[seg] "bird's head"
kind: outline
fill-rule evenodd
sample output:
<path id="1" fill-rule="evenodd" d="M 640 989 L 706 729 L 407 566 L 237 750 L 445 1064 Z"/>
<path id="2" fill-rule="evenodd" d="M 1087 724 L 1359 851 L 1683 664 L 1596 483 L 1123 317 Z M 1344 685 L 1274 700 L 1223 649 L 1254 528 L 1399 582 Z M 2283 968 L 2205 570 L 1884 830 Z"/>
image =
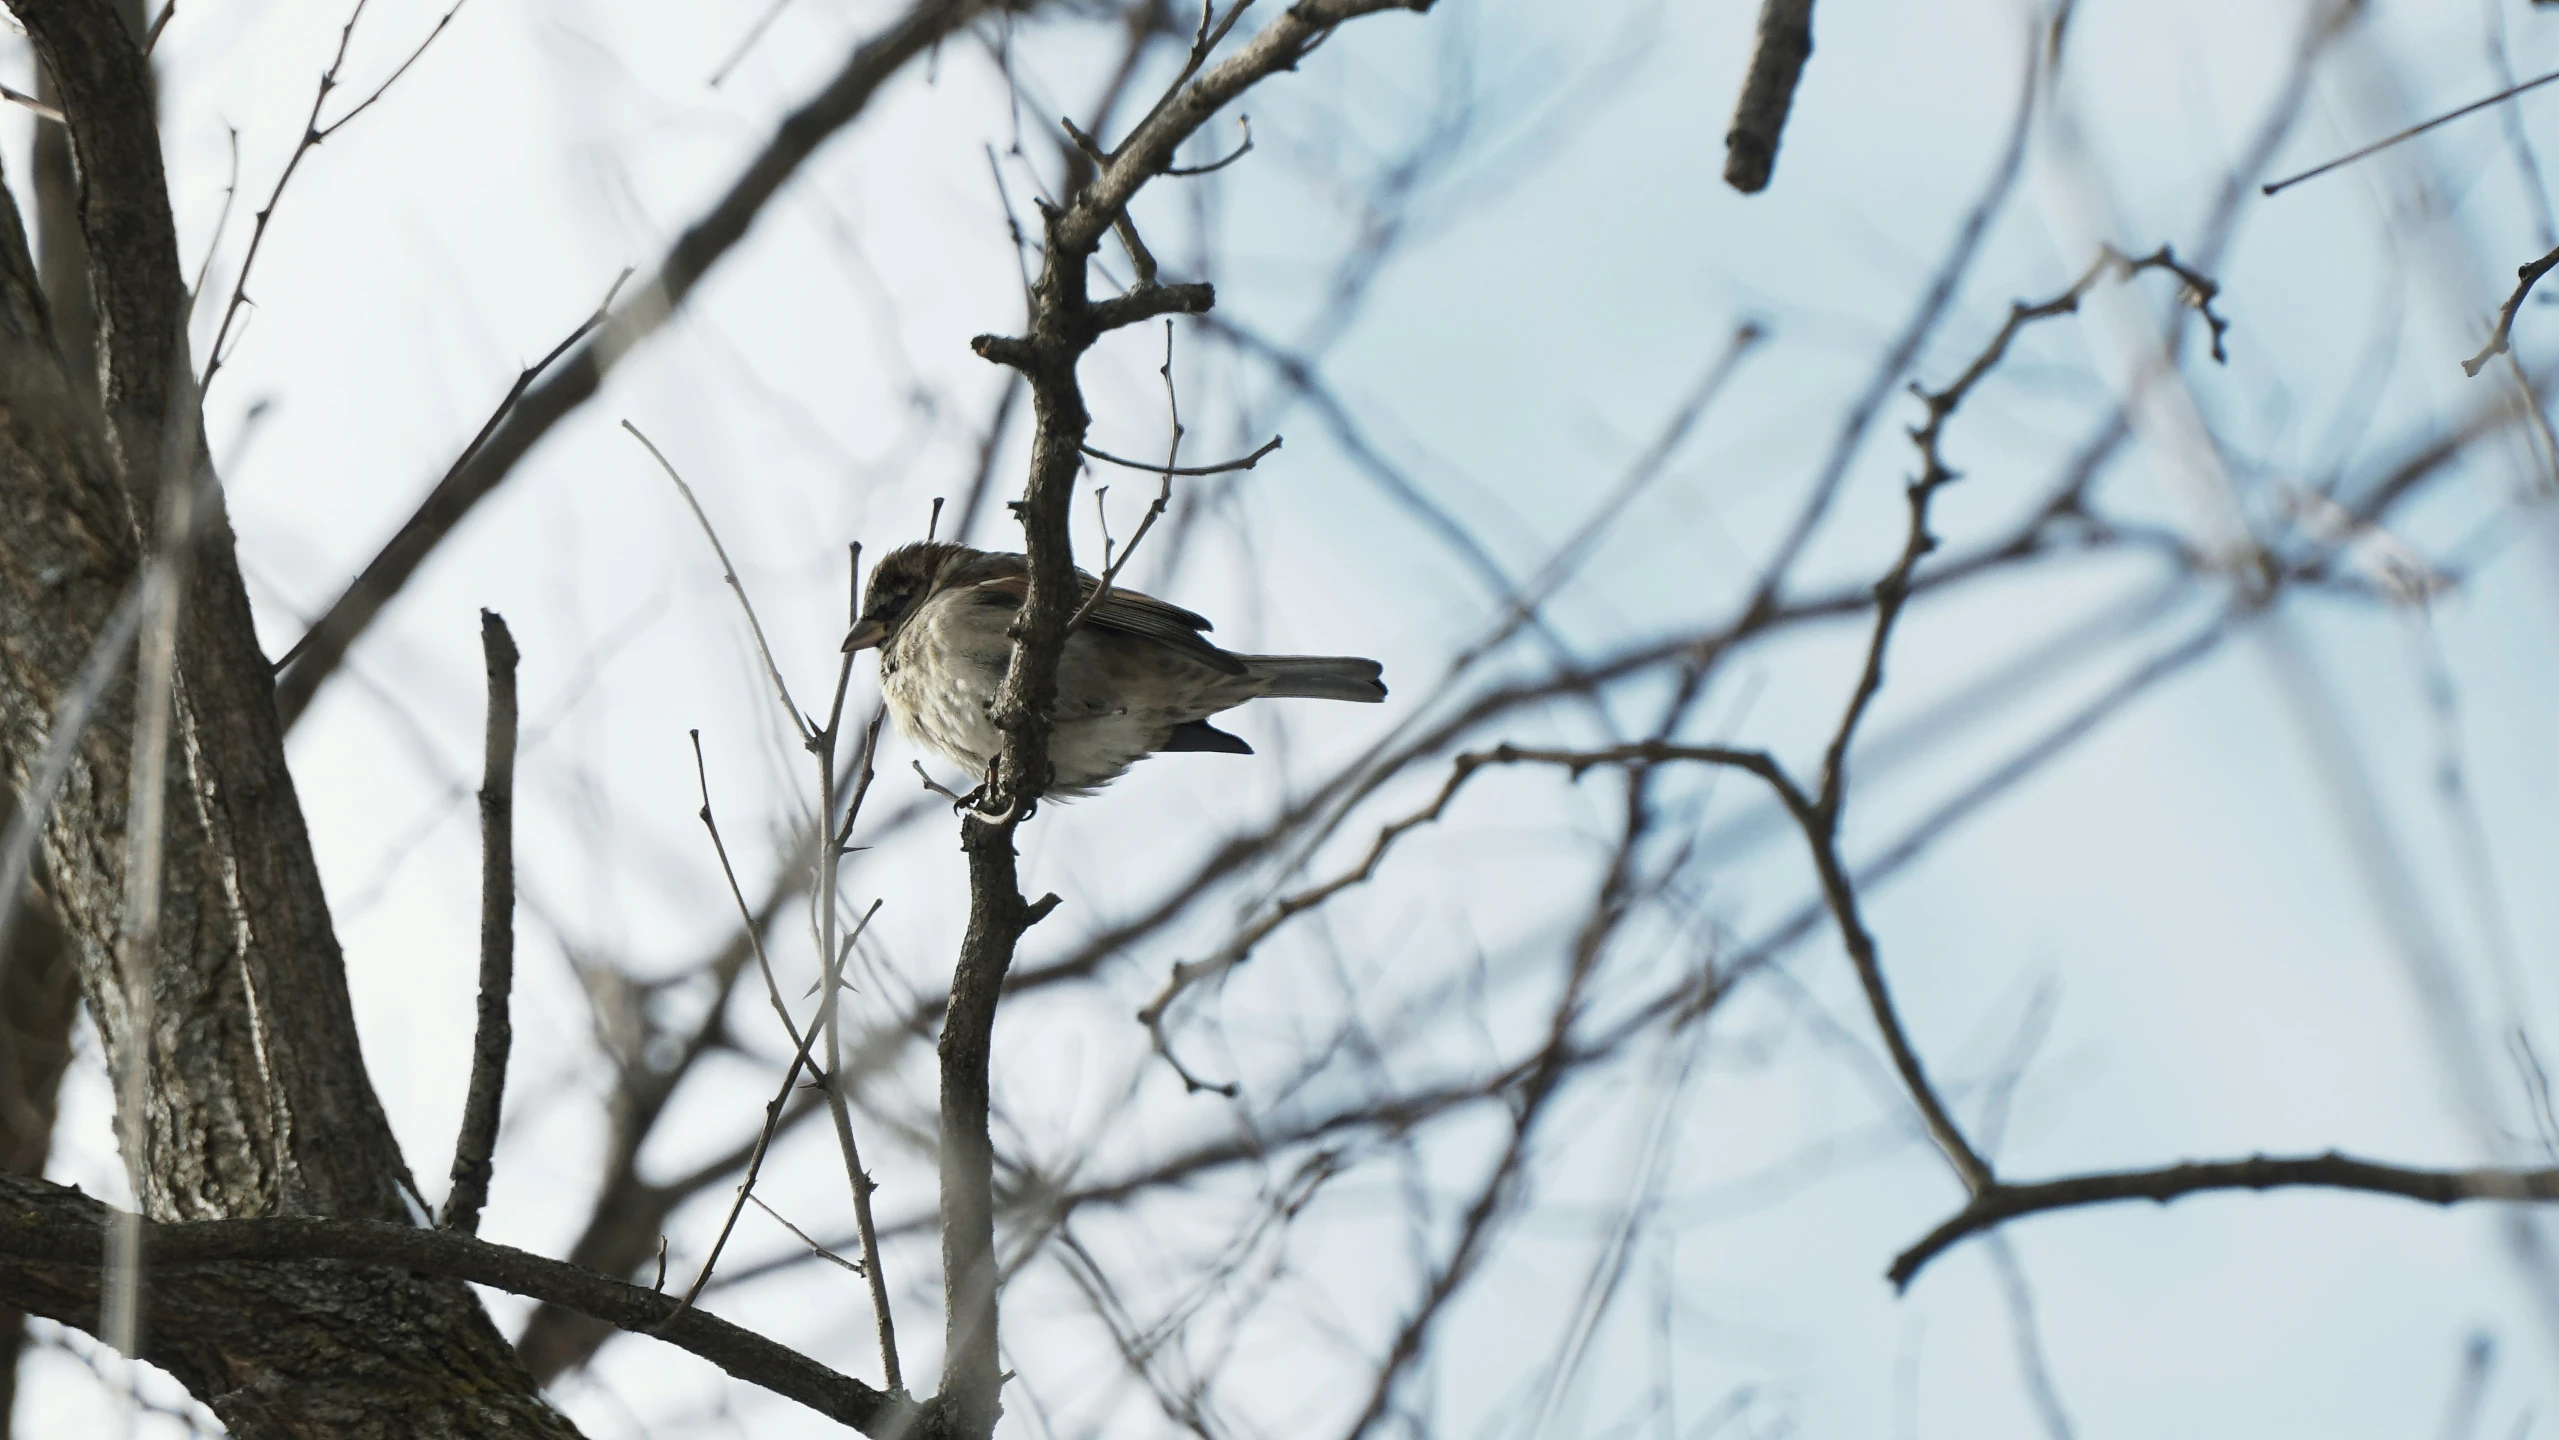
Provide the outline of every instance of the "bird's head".
<path id="1" fill-rule="evenodd" d="M 925 541 L 909 544 L 889 553 L 874 566 L 866 590 L 861 614 L 842 648 L 848 653 L 885 644 L 933 591 L 948 568 L 968 553 L 967 548 L 954 543 Z"/>

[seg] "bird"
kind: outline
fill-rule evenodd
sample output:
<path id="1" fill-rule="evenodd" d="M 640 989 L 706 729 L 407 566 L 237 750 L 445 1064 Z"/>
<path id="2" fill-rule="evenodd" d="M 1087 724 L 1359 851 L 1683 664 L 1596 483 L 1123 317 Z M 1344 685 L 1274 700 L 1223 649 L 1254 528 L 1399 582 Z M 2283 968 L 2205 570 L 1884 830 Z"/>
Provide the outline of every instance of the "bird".
<path id="1" fill-rule="evenodd" d="M 1208 717 L 1259 697 L 1310 698 L 1376 703 L 1387 698 L 1380 663 L 1366 658 L 1235 654 L 1205 639 L 1212 622 L 1189 610 L 1114 584 L 1067 639 L 1060 656 L 1049 751 L 1051 778 L 1041 798 L 1089 797 L 1149 754 L 1173 752 L 1255 753 L 1244 739 L 1208 724 Z M 878 560 L 870 575 L 859 616 L 842 647 L 847 654 L 876 647 L 886 706 L 906 737 L 984 782 L 1004 742 L 989 710 L 1011 661 L 1010 625 L 1029 591 L 1027 557 L 928 540 L 903 546 Z M 1079 569 L 1082 593 L 1088 603 L 1101 582 Z"/>

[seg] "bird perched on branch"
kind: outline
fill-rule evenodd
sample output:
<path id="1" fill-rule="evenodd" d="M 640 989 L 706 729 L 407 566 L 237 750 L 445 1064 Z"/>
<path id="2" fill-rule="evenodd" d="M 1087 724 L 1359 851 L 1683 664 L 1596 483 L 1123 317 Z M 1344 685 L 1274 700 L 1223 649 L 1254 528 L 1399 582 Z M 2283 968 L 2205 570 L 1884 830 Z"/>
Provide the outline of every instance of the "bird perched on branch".
<path id="1" fill-rule="evenodd" d="M 1088 796 L 1150 753 L 1181 751 L 1253 754 L 1245 740 L 1209 725 L 1207 717 L 1259 697 L 1291 697 L 1380 703 L 1387 696 L 1377 661 L 1358 658 L 1230 654 L 1202 637 L 1212 624 L 1191 611 L 1115 585 L 1068 636 L 1060 658 L 1049 753 L 1052 775 L 1046 797 Z M 905 546 L 880 559 L 870 576 L 860 617 L 844 644 L 846 652 L 879 647 L 882 690 L 903 734 L 983 780 L 1004 741 L 989 709 L 1011 661 L 1010 625 L 1029 591 L 1026 557 L 928 541 Z M 1100 582 L 1079 570 L 1087 602 Z"/>

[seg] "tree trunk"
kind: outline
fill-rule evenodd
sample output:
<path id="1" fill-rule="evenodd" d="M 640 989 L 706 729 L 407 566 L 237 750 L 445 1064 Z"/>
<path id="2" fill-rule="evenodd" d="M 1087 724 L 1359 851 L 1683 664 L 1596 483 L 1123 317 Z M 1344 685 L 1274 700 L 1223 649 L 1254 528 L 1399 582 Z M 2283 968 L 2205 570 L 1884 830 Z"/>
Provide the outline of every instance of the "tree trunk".
<path id="1" fill-rule="evenodd" d="M 45 821 L 41 860 L 111 1066 L 140 1063 L 144 1077 L 139 1153 L 125 1156 L 145 1214 L 165 1220 L 301 1214 L 402 1221 L 407 1173 L 362 1065 L 341 960 L 282 747 L 266 657 L 258 649 L 218 491 L 207 489 L 182 606 L 157 931 L 146 1008 L 129 1004 L 117 962 L 126 896 L 126 821 L 137 714 L 129 678 L 107 690 Z M 21 0 L 15 7 L 60 95 L 80 179 L 79 215 L 103 349 L 103 417 L 68 373 L 13 202 L 0 193 L 0 622 L 0 744 L 11 784 L 25 792 L 61 702 L 145 561 L 160 485 L 190 482 L 205 469 L 185 334 L 186 295 L 171 224 L 146 63 L 111 0 Z M 258 1288 L 258 1312 L 178 1324 L 153 1292 L 164 1333 L 143 1335 L 141 1352 L 172 1370 L 241 1437 L 568 1435 L 466 1286 L 402 1274 L 311 1266 Z M 0 1272 L 0 1298 L 78 1325 L 95 1321 L 40 1274 Z"/>

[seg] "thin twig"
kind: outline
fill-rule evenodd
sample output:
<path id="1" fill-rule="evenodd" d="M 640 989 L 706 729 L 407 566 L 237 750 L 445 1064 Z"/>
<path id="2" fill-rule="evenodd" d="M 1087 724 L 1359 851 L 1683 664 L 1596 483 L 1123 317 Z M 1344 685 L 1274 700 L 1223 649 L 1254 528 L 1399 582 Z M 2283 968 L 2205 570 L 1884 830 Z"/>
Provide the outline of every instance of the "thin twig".
<path id="1" fill-rule="evenodd" d="M 783 1216 L 760 1197 L 750 1197 L 754 1205 L 786 1229 L 806 1247 L 812 1257 L 823 1259 L 857 1275 L 865 1274 L 863 1263 L 857 1261 L 847 1260 L 813 1239 L 806 1232 Z"/>
<path id="2" fill-rule="evenodd" d="M 2109 1172 L 2027 1184 L 2001 1182 L 1973 1196 L 1964 1208 L 1897 1257 L 1887 1274 L 1897 1288 L 1905 1288 L 1926 1265 L 1961 1240 L 2027 1215 L 2132 1200 L 2164 1203 L 2188 1195 L 2214 1191 L 2312 1187 L 2390 1195 L 2442 1206 L 2473 1200 L 2559 1202 L 2559 1169 L 2435 1171 L 2387 1165 L 2332 1152 L 2306 1157 L 2255 1156 L 2229 1161 L 2184 1163 L 2150 1170 Z"/>
<path id="3" fill-rule="evenodd" d="M 1745 321 L 1735 329 L 1728 343 L 1673 412 L 1653 443 L 1645 448 L 1616 487 L 1569 538 L 1555 548 L 1548 561 L 1524 582 L 1505 608 L 1504 617 L 1485 638 L 1469 646 L 1452 662 L 1451 671 L 1460 671 L 1505 642 L 1535 617 L 1543 603 L 1579 569 L 1608 525 L 1622 516 L 1638 495 L 1665 473 L 1669 462 L 1746 357 L 1767 334 L 1756 321 Z"/>
<path id="4" fill-rule="evenodd" d="M 2268 196 L 2367 157 L 2447 123 L 2487 108 L 2530 90 L 2559 79 L 2559 70 L 2520 83 L 2407 128 L 2342 156 L 2283 179 L 2261 185 L 2261 193 Z"/>
<path id="5" fill-rule="evenodd" d="M 2037 304 L 2015 303 L 2000 330 L 1951 385 L 1934 392 L 1913 385 L 1928 414 L 1911 435 L 1922 461 L 1922 474 L 1907 487 L 1908 528 L 1901 556 L 1876 588 L 1876 612 L 1863 666 L 1822 760 L 1818 790 L 1809 798 L 1783 787 L 1779 793 L 1804 833 L 1827 902 L 1890 1057 L 1933 1140 L 1971 1192 L 1980 1193 L 1995 1183 L 1991 1167 L 1971 1145 L 1929 1079 L 1894 1005 L 1872 933 L 1865 924 L 1853 880 L 1839 849 L 1840 824 L 1847 795 L 1847 763 L 1854 736 L 1881 687 L 1885 655 L 1898 619 L 1906 606 L 1916 565 L 1938 544 L 1929 527 L 1930 504 L 1938 491 L 1958 477 L 1941 454 L 1944 426 L 1976 385 L 2001 362 L 2019 331 L 2033 322 L 2075 312 L 2085 294 L 2110 273 L 2126 280 L 2145 269 L 2168 269 L 2185 281 L 2193 305 L 2212 327 L 2215 357 L 2220 359 L 2223 322 L 2210 308 L 2218 287 L 2177 263 L 2166 246 L 2136 261 L 2107 248 L 2078 280 L 2052 299 Z"/>
<path id="6" fill-rule="evenodd" d="M 465 0 L 459 0 L 440 17 L 424 39 L 372 93 L 339 118 L 322 126 L 319 113 L 336 86 L 352 37 L 367 0 L 357 0 L 342 30 L 335 56 L 322 75 L 301 134 L 266 203 L 256 214 L 252 237 L 233 288 L 232 297 L 209 348 L 207 367 L 196 388 L 206 391 L 226 361 L 225 342 L 230 338 L 235 320 L 248 298 L 247 286 L 276 207 L 304 157 L 382 99 L 389 89 L 414 65 L 454 19 Z M 170 12 L 165 10 L 161 18 L 164 23 Z"/>
<path id="7" fill-rule="evenodd" d="M 767 1106 L 765 1118 L 732 1203 L 713 1244 L 680 1301 L 678 1309 L 661 1322 L 661 1327 L 672 1325 L 692 1308 L 693 1303 L 710 1279 L 759 1178 L 762 1165 L 780 1126 L 783 1110 L 804 1069 L 813 1069 L 810 1047 L 819 1036 L 813 1025 L 794 1053 L 777 1090 Z"/>
<path id="8" fill-rule="evenodd" d="M 495 611 L 482 610 L 482 633 L 488 692 L 483 781 L 479 797 L 483 835 L 483 860 L 479 984 L 473 1056 L 463 1116 L 450 1173 L 452 1184 L 439 1223 L 444 1228 L 474 1233 L 487 1198 L 500 1119 L 511 1034 L 509 1010 L 512 973 L 515 888 L 512 840 L 512 805 L 517 734 L 517 649 L 503 619 Z"/>
<path id="9" fill-rule="evenodd" d="M 1561 765 L 1576 779 L 1593 768 L 1695 762 L 1741 768 L 1800 801 L 1800 792 L 1766 752 L 1718 746 L 1693 746 L 1646 740 L 1594 752 L 1535 749 L 1506 744 L 1457 756 L 1437 795 L 1421 808 L 1383 826 L 1359 862 L 1326 881 L 1284 896 L 1213 955 L 1175 964 L 1162 988 L 1136 1015 L 1149 1028 L 1155 1047 L 1193 1090 L 1228 1090 L 1195 1080 L 1171 1054 L 1164 1025 L 1165 1014 L 1182 993 L 1199 983 L 1244 963 L 1261 942 L 1292 918 L 1321 906 L 1341 892 L 1370 881 L 1396 843 L 1410 831 L 1438 821 L 1473 776 L 1484 767 L 1529 764 Z"/>
<path id="10" fill-rule="evenodd" d="M 992 143 L 983 146 L 985 156 L 1005 221 L 1021 284 L 1026 320 L 1037 308 L 1032 294 L 1034 280 L 1029 267 L 1030 245 L 1009 197 L 1009 193 L 1001 173 L 1001 164 Z M 1006 404 L 1011 392 L 1008 386 Z"/>
<path id="11" fill-rule="evenodd" d="M 2492 357 L 2509 352 L 2511 330 L 2518 310 L 2539 280 L 2559 264 L 2559 247 L 2518 268 L 2518 283 L 2501 308 L 2492 335 L 2477 355 L 2461 362 L 2465 375 L 2474 378 Z"/>
<path id="12" fill-rule="evenodd" d="M 874 713 L 866 729 L 840 826 L 831 811 L 842 786 L 838 772 L 838 750 L 845 696 L 854 656 L 845 652 L 827 720 L 806 742 L 817 766 L 816 872 L 812 892 L 819 913 L 820 1006 L 816 1027 L 826 1045 L 826 1064 L 821 1083 L 849 1185 L 864 1256 L 860 1271 L 868 1280 L 886 1387 L 895 1395 L 905 1391 L 886 1276 L 881 1261 L 871 1199 L 877 1186 L 862 1164 L 851 1120 L 841 1037 L 841 1001 L 844 963 L 882 905 L 877 898 L 841 943 L 837 941 L 839 872 L 875 773 L 878 739 L 887 713 L 884 705 Z M 847 622 L 857 622 L 860 613 L 861 545 L 853 543 L 848 552 Z M 942 502 L 935 499 L 933 515 L 936 527 Z"/>
<path id="13" fill-rule="evenodd" d="M 42 119 L 58 124 L 67 123 L 63 114 L 59 109 L 36 98 L 0 84 L 0 99 L 23 107 Z"/>
<path id="14" fill-rule="evenodd" d="M 191 316 L 195 304 L 201 296 L 213 262 L 219 250 L 237 196 L 240 157 L 237 127 L 226 126 L 229 160 L 229 170 L 222 201 L 203 256 L 188 295 L 188 309 Z"/>
<path id="15" fill-rule="evenodd" d="M 524 367 L 478 431 L 450 465 L 438 488 L 451 483 L 477 456 L 488 439 L 511 414 L 527 391 L 552 365 L 611 317 L 613 301 L 635 271 L 627 266 L 616 276 L 599 306 L 542 357 Z M 301 671 L 287 672 L 325 632 L 329 623 L 325 616 L 271 664 L 279 674 L 278 706 L 288 727 L 297 717 L 315 690 L 318 676 Z M 403 535 L 420 522 L 415 514 L 403 527 Z"/>
<path id="16" fill-rule="evenodd" d="M 1345 1432 L 1349 1440 L 1364 1440 L 1384 1418 L 1399 1381 L 1422 1356 L 1435 1323 L 1476 1270 L 1490 1246 L 1492 1230 L 1514 1198 L 1520 1173 L 1526 1168 L 1534 1132 L 1573 1069 L 1578 1048 L 1571 1042 L 1589 987 L 1613 933 L 1626 914 L 1633 858 L 1649 822 L 1643 772 L 1628 776 L 1626 825 L 1587 917 L 1576 936 L 1563 989 L 1550 1016 L 1543 1045 L 1521 1083 L 1511 1113 L 1511 1132 L 1503 1151 L 1460 1223 L 1457 1239 L 1425 1287 L 1422 1301 L 1402 1324 L 1374 1378 L 1364 1407 Z"/>
<path id="17" fill-rule="evenodd" d="M 451 465 L 439 485 L 447 484 L 477 456 L 483 445 L 515 408 L 527 391 L 552 365 L 610 318 L 613 300 L 635 271 L 627 266 L 616 276 L 598 307 L 539 359 L 521 368 L 516 379 Z M 281 677 L 277 702 L 288 727 L 297 718 L 316 688 L 317 677 L 301 672 L 288 673 L 327 628 L 325 616 L 271 664 Z M 413 515 L 402 534 L 419 522 Z"/>
<path id="18" fill-rule="evenodd" d="M 648 278 L 575 353 L 520 398 L 477 450 L 433 486 L 408 519 L 314 624 L 305 655 L 279 679 L 276 702 L 287 726 L 305 712 L 314 694 L 427 559 L 477 505 L 509 478 L 529 451 L 558 424 L 599 392 L 608 374 L 680 310 L 704 277 L 742 240 L 758 215 L 824 142 L 858 118 L 887 81 L 979 10 L 985 0 L 915 0 L 898 19 L 857 46 L 828 84 L 785 117 L 769 142 L 739 171 L 735 182 L 674 241 Z"/>
<path id="19" fill-rule="evenodd" d="M 1192 167 L 1170 166 L 1163 173 L 1175 177 L 1198 177 L 1215 173 L 1234 164 L 1255 149 L 1248 115 L 1239 115 L 1238 121 L 1242 136 L 1238 149 L 1215 161 Z"/>
<path id="20" fill-rule="evenodd" d="M 924 769 L 919 761 L 910 761 L 925 790 L 951 803 L 955 808 L 967 806 L 969 799 L 934 780 Z"/>
<path id="21" fill-rule="evenodd" d="M 1279 435 L 1246 457 L 1220 466 L 1188 468 L 1178 466 L 1179 449 L 1186 432 L 1180 418 L 1177 392 L 1172 371 L 1174 327 L 1169 319 L 1165 321 L 1165 356 L 1161 371 L 1167 396 L 1170 434 L 1166 461 L 1159 467 L 1144 467 L 1083 445 L 1083 453 L 1131 468 L 1151 468 L 1163 478 L 1158 493 L 1115 562 L 1106 547 L 1104 574 L 1069 622 L 1069 632 L 1081 626 L 1113 592 L 1117 579 L 1145 537 L 1165 512 L 1171 497 L 1171 481 L 1177 476 L 1211 474 L 1253 468 L 1261 459 L 1280 448 L 1283 440 Z"/>
<path id="22" fill-rule="evenodd" d="M 796 1050 L 805 1052 L 808 1042 L 789 1014 L 774 971 L 762 943 L 760 927 L 743 894 L 717 825 L 708 791 L 706 769 L 698 729 L 688 732 L 696 759 L 701 802 L 698 815 L 714 845 L 716 855 L 742 921 L 746 938 L 768 991 L 769 1002 Z"/>
<path id="23" fill-rule="evenodd" d="M 711 88 L 718 88 L 732 71 L 746 56 L 792 0 L 772 0 L 768 6 L 750 26 L 731 52 L 708 78 L 707 83 Z"/>
<path id="24" fill-rule="evenodd" d="M 1083 455 L 1132 470 L 1183 477 L 1198 477 L 1253 469 L 1262 460 L 1282 447 L 1284 437 L 1276 436 L 1244 457 L 1214 465 L 1191 467 L 1173 467 L 1123 458 L 1089 445 L 1080 446 Z"/>
<path id="25" fill-rule="evenodd" d="M 766 673 L 787 716 L 803 744 L 815 737 L 815 730 L 794 701 L 776 663 L 752 603 L 716 531 L 692 490 L 662 452 L 626 418 L 620 424 L 644 446 L 677 488 L 712 547 L 722 567 L 724 580 L 732 590 L 744 611 Z"/>

